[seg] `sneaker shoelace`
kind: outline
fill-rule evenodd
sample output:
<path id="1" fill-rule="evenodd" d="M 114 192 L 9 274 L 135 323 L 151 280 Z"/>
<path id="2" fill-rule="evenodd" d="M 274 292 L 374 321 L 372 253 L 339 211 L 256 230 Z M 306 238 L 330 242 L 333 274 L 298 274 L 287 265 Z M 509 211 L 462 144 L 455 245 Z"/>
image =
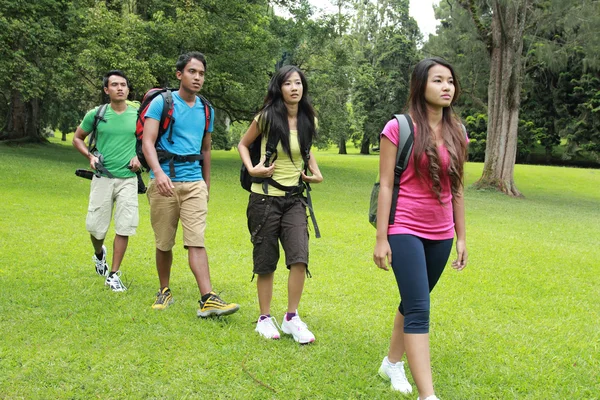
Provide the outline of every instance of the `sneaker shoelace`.
<path id="1" fill-rule="evenodd" d="M 94 254 L 95 261 L 94 259 L 96 265 L 96 269 L 102 269 L 102 270 L 108 267 L 107 261 L 106 260 L 104 255 L 102 259 L 98 259 Z"/>
<path id="2" fill-rule="evenodd" d="M 280 330 L 281 330 L 281 326 L 280 326 L 275 318 L 276 317 L 268 317 L 266 318 L 257 322 L 260 323 L 264 323 L 268 324 L 274 328 Z"/>
<path id="3" fill-rule="evenodd" d="M 166 290 L 164 293 L 160 291 L 157 294 L 157 298 L 155 302 L 157 304 L 164 304 L 168 295 L 169 293 L 170 295 L 170 290 Z"/>
<path id="4" fill-rule="evenodd" d="M 274 317 L 269 317 L 268 320 L 267 324 L 268 324 L 271 331 L 272 331 L 271 335 L 272 334 L 276 333 L 278 338 L 279 336 L 279 332 L 281 329 L 281 328 Z"/>
<path id="5" fill-rule="evenodd" d="M 275 328 L 276 326 L 276 329 L 281 330 L 281 328 L 276 319 L 274 318 L 276 317 L 270 317 L 271 323 Z"/>
<path id="6" fill-rule="evenodd" d="M 111 288 L 120 289 L 126 289 L 120 278 L 121 274 L 121 271 L 117 271 L 110 279 L 109 277 L 109 281 Z"/>
<path id="7" fill-rule="evenodd" d="M 204 302 L 201 301 L 202 305 L 204 305 L 210 301 L 212 301 L 219 304 L 225 306 L 229 304 L 227 303 L 223 300 L 217 294 L 213 292 L 209 298 Z"/>
<path id="8" fill-rule="evenodd" d="M 290 322 L 301 331 L 308 330 L 307 325 L 302 321 L 298 315 L 297 315 L 290 320 L 287 322 Z"/>

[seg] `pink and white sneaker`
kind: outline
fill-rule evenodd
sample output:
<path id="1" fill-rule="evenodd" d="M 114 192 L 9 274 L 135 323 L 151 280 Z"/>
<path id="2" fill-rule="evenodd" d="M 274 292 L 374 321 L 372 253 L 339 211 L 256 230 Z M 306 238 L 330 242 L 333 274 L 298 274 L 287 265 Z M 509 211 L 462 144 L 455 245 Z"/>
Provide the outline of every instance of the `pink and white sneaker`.
<path id="1" fill-rule="evenodd" d="M 308 329 L 306 324 L 302 322 L 298 314 L 297 314 L 288 321 L 284 315 L 282 324 L 281 325 L 281 329 L 283 333 L 292 335 L 295 341 L 301 344 L 306 344 L 311 343 L 315 341 L 315 337 L 313 333 Z"/>

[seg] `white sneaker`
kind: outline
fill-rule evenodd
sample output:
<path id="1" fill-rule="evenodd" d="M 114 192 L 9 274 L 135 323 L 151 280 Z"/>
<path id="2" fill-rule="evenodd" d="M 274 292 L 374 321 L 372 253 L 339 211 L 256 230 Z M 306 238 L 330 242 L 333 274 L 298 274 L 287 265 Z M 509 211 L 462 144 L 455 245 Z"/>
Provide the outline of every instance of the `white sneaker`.
<path id="1" fill-rule="evenodd" d="M 282 332 L 288 334 L 292 335 L 295 341 L 301 344 L 311 343 L 315 341 L 315 337 L 312 332 L 308 329 L 306 324 L 302 321 L 297 313 L 292 319 L 288 321 L 284 314 L 283 321 L 281 327 Z"/>
<path id="2" fill-rule="evenodd" d="M 379 369 L 379 374 L 383 379 L 391 381 L 391 386 L 393 390 L 406 394 L 412 393 L 412 387 L 408 381 L 405 372 L 404 367 L 404 363 L 400 361 L 401 362 L 393 363 L 389 362 L 387 355 L 383 360 L 380 368 Z M 428 397 L 428 400 L 433 400 Z"/>
<path id="3" fill-rule="evenodd" d="M 280 339 L 280 335 L 279 331 L 276 326 L 276 320 L 271 317 L 264 318 L 262 321 L 259 316 L 259 320 L 257 321 L 255 331 L 261 335 L 268 339 Z"/>
<path id="4" fill-rule="evenodd" d="M 440 400 L 437 396 L 433 395 L 431 395 L 424 399 L 425 400 Z M 418 400 L 420 400 L 419 396 L 417 399 Z"/>
<path id="5" fill-rule="evenodd" d="M 113 276 L 108 276 L 105 282 L 105 285 L 109 286 L 114 292 L 122 292 L 127 290 L 127 289 L 120 279 L 121 271 L 117 271 L 117 272 L 112 275 Z"/>
<path id="6" fill-rule="evenodd" d="M 102 252 L 103 254 L 102 259 L 98 259 L 95 253 L 93 256 L 93 261 L 95 264 L 96 273 L 101 276 L 107 276 L 109 272 L 109 266 L 106 260 L 107 250 L 105 246 L 103 244 L 102 248 Z"/>

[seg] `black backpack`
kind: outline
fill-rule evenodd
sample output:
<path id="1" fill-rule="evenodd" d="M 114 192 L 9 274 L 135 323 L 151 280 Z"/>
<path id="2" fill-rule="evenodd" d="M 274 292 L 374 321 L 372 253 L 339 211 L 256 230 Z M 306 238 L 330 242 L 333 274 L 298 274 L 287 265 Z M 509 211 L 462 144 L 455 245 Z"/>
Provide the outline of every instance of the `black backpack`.
<path id="1" fill-rule="evenodd" d="M 315 231 L 315 238 L 321 237 L 314 212 L 310 193 L 312 189 L 308 183 L 302 181 L 302 176 L 300 176 L 298 185 L 294 186 L 285 186 L 280 184 L 271 177 L 267 178 L 260 178 L 251 176 L 243 163 L 240 170 L 240 181 L 241 187 L 251 193 L 251 187 L 253 183 L 262 183 L 263 193 L 268 194 L 268 187 L 272 186 L 284 192 L 289 196 L 302 194 L 306 188 L 306 203 Z M 265 150 L 265 157 L 266 155 L 265 167 L 267 167 L 277 159 L 277 148 L 279 141 L 275 135 L 268 135 Z M 258 164 L 261 158 L 262 132 L 249 147 L 250 156 L 253 166 Z M 310 155 L 311 142 L 306 148 L 301 151 L 304 167 L 304 173 L 307 174 Z"/>
<path id="2" fill-rule="evenodd" d="M 240 174 L 240 183 L 242 187 L 249 192 L 253 183 L 263 183 L 263 192 L 268 194 L 268 186 L 269 184 L 281 190 L 288 192 L 297 187 L 288 187 L 281 185 L 271 178 L 260 178 L 251 176 L 243 163 L 242 164 Z M 266 158 L 265 167 L 267 167 L 277 159 L 277 148 L 279 141 L 274 135 L 267 137 L 267 140 L 265 154 Z M 261 156 L 262 134 L 257 137 L 257 138 L 249 147 L 250 156 L 253 167 L 259 163 Z M 303 153 L 303 159 L 306 157 Z"/>

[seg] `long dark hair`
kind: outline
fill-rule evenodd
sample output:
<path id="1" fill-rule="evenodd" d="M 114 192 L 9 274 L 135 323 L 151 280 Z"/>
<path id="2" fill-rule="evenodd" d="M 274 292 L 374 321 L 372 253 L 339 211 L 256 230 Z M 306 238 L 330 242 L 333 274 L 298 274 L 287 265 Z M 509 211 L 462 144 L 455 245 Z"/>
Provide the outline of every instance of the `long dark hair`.
<path id="1" fill-rule="evenodd" d="M 315 112 L 311 104 L 308 94 L 308 84 L 303 73 L 298 67 L 292 65 L 288 65 L 279 69 L 271 78 L 268 88 L 268 92 L 264 100 L 264 103 L 259 115 L 258 123 L 261 133 L 265 133 L 268 135 L 277 135 L 284 151 L 292 161 L 290 145 L 290 131 L 288 121 L 288 111 L 283 99 L 281 87 L 293 72 L 297 72 L 300 77 L 303 88 L 303 93 L 298 105 L 297 122 L 297 127 L 300 149 L 303 158 L 310 149 L 313 141 L 316 137 L 315 118 Z"/>
<path id="2" fill-rule="evenodd" d="M 418 176 L 422 178 L 421 161 L 424 154 L 428 157 L 428 173 L 432 183 L 431 190 L 441 203 L 441 162 L 428 120 L 428 111 L 425 93 L 428 82 L 430 68 L 436 65 L 441 65 L 449 69 L 452 75 L 455 89 L 454 96 L 449 107 L 443 108 L 442 123 L 442 136 L 450 157 L 450 161 L 447 172 L 451 182 L 451 192 L 454 196 L 459 193 L 463 185 L 464 164 L 467 157 L 467 147 L 466 136 L 459 119 L 456 115 L 453 108 L 460 94 L 460 87 L 458 79 L 452 66 L 444 59 L 435 57 L 425 59 L 416 64 L 412 73 L 410 83 L 410 92 L 408 102 L 408 109 L 418 130 L 415 140 L 413 155 L 414 166 Z"/>

